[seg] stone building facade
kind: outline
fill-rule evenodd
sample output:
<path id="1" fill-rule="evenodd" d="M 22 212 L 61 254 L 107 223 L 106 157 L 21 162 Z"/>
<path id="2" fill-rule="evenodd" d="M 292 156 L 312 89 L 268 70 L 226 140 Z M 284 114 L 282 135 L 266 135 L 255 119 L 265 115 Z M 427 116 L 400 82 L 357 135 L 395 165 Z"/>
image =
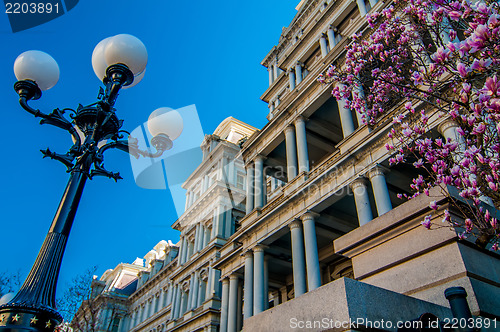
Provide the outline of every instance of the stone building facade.
<path id="1" fill-rule="evenodd" d="M 154 259 L 140 272 L 137 290 L 129 297 L 129 324 L 123 323 L 121 331 L 294 331 L 293 323 L 317 322 L 327 318 L 337 322 L 360 319 L 371 320 L 411 321 L 427 311 L 441 318 L 451 317 L 449 305 L 443 293 L 447 287 L 463 286 L 468 294 L 468 302 L 473 314 L 500 319 L 500 267 L 498 254 L 479 250 L 446 228 L 428 232 L 419 223 L 428 214 L 430 201 L 437 199 L 442 209 L 449 204 L 436 188 L 431 195 L 404 202 L 397 197 L 397 193 L 405 193 L 417 171 L 409 165 L 390 166 L 386 147 L 393 113 L 388 112 L 374 125 L 364 125 L 358 114 L 344 107 L 346 103 L 331 96 L 332 87 L 319 84 L 316 77 L 335 62 L 340 64 L 351 35 L 367 30 L 366 13 L 383 9 L 391 1 L 363 0 L 302 0 L 294 20 L 282 32 L 279 42 L 261 62 L 269 70 L 269 86 L 261 97 L 269 106 L 268 123 L 259 131 L 233 119 L 227 119 L 203 143 L 204 161 L 184 185 L 187 190 L 186 211 L 172 226 L 181 232 L 178 254 L 168 260 Z M 447 118 L 431 118 L 434 134 L 453 139 L 456 125 Z M 326 324 L 312 327 L 311 331 L 344 331 L 353 327 L 334 327 Z M 457 217 L 450 206 L 452 216 Z"/>

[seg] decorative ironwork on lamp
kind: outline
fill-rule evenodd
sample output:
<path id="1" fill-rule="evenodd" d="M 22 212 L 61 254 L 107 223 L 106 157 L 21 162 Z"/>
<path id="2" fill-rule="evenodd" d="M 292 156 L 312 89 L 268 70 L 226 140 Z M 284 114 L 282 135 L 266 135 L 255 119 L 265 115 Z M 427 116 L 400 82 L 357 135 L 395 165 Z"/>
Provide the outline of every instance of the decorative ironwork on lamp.
<path id="1" fill-rule="evenodd" d="M 56 84 L 59 78 L 59 68 L 55 60 L 49 55 L 40 51 L 28 51 L 21 54 L 16 60 L 14 67 L 17 80 L 14 87 L 19 96 L 19 103 L 26 111 L 41 119 L 40 124 L 49 124 L 67 131 L 72 137 L 74 143 L 66 154 L 53 153 L 50 149 L 41 150 L 44 156 L 59 161 L 65 165 L 70 176 L 67 186 L 41 249 L 29 274 L 19 291 L 9 303 L 0 306 L 0 331 L 20 332 L 25 331 L 52 331 L 62 321 L 62 317 L 55 309 L 55 291 L 61 263 L 66 244 L 84 187 L 86 180 L 98 176 L 104 176 L 116 180 L 121 179 L 120 174 L 106 170 L 104 166 L 104 152 L 110 149 L 119 149 L 137 157 L 158 157 L 173 146 L 173 141 L 182 133 L 182 119 L 176 111 L 161 108 L 152 113 L 148 121 L 148 127 L 153 137 L 150 144 L 157 150 L 152 152 L 140 149 L 136 139 L 128 137 L 129 133 L 122 129 L 123 121 L 118 116 L 114 107 L 119 91 L 136 84 L 143 78 L 147 62 L 147 52 L 143 43 L 134 36 L 124 34 L 104 39 L 95 48 L 92 57 L 92 62 L 95 73 L 105 86 L 100 88 L 97 102 L 86 106 L 79 105 L 76 109 L 56 109 L 47 114 L 31 107 L 27 102 L 41 98 L 42 90 L 48 90 Z M 64 116 L 69 112 L 69 119 Z"/>

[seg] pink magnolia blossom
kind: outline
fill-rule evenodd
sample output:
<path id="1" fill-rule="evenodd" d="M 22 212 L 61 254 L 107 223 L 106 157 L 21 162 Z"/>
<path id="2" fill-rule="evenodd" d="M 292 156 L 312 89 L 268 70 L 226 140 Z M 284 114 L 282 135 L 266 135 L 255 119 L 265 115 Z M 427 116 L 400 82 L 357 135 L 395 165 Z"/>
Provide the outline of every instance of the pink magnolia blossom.
<path id="1" fill-rule="evenodd" d="M 389 143 L 385 144 L 391 165 L 410 163 L 426 175 L 415 173 L 410 185 L 411 193 L 397 195 L 401 198 L 411 199 L 423 194 L 430 196 L 430 188 L 453 186 L 469 207 L 464 215 L 452 220 L 449 210 L 444 211 L 443 223 L 466 230 L 458 236 L 464 239 L 473 233 L 476 239 L 482 235 L 498 246 L 500 235 L 496 220 L 492 226 L 493 216 L 482 210 L 484 195 L 491 197 L 498 210 L 500 202 L 500 83 L 497 77 L 500 70 L 500 2 L 491 0 L 478 1 L 438 0 L 409 0 L 400 2 L 402 14 L 392 6 L 368 16 L 371 32 L 355 35 L 346 50 L 345 65 L 328 68 L 324 74 L 325 84 L 342 83 L 342 88 L 335 87 L 331 93 L 338 99 L 344 99 L 346 107 L 362 115 L 362 122 L 375 126 L 379 123 L 380 118 L 386 114 L 393 120 L 388 129 Z M 451 128 L 442 134 L 437 128 L 440 122 L 452 120 L 456 123 L 454 135 L 449 135 Z M 437 214 L 437 203 L 433 201 L 429 206 Z M 430 216 L 423 221 L 424 226 L 430 227 Z M 451 200 L 449 204 L 453 206 L 455 201 Z"/>

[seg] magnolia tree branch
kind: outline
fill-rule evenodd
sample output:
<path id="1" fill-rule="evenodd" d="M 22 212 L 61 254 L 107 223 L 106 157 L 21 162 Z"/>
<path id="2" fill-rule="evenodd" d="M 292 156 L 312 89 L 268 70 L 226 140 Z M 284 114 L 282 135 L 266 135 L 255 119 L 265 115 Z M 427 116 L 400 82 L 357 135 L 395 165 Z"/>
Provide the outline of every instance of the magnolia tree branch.
<path id="1" fill-rule="evenodd" d="M 475 237 L 477 246 L 498 250 L 500 235 L 499 214 L 500 198 L 500 63 L 500 22 L 498 1 L 396 0 L 394 5 L 366 17 L 372 30 L 366 35 L 354 35 L 345 53 L 345 62 L 338 69 L 334 64 L 317 79 L 324 84 L 336 83 L 332 93 L 337 99 L 344 99 L 346 106 L 360 113 L 364 123 L 375 125 L 382 114 L 389 113 L 393 115 L 393 127 L 389 135 L 394 144 L 385 145 L 392 155 L 389 160 L 391 164 L 408 163 L 408 155 L 418 160 L 412 164 L 427 175 L 418 174 L 410 185 L 414 195 L 402 195 L 409 199 L 421 194 L 428 194 L 431 187 L 456 188 L 458 198 L 450 195 L 448 190 L 444 190 L 452 207 L 461 214 L 460 220 L 452 220 L 449 210 L 443 212 L 443 220 L 450 226 L 456 228 L 459 238 Z M 436 137 L 436 124 L 442 121 L 453 121 L 446 127 L 442 127 L 441 137 Z M 427 228 L 434 228 L 429 214 L 421 224 Z M 432 112 L 439 112 L 441 119 L 430 123 L 429 119 Z M 433 202 L 430 207 L 435 212 L 440 208 Z"/>

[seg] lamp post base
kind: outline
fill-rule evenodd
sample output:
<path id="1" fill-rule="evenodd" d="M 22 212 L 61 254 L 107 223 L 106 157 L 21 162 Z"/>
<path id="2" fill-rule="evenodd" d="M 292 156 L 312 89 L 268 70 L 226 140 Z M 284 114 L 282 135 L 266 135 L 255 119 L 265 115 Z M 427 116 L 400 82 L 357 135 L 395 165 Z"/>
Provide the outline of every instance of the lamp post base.
<path id="1" fill-rule="evenodd" d="M 34 332 L 53 332 L 56 326 L 62 322 L 62 316 L 53 309 L 48 307 L 37 307 L 33 304 L 9 303 L 4 305 L 0 306 L 0 332 L 25 332 L 29 331 Z"/>

